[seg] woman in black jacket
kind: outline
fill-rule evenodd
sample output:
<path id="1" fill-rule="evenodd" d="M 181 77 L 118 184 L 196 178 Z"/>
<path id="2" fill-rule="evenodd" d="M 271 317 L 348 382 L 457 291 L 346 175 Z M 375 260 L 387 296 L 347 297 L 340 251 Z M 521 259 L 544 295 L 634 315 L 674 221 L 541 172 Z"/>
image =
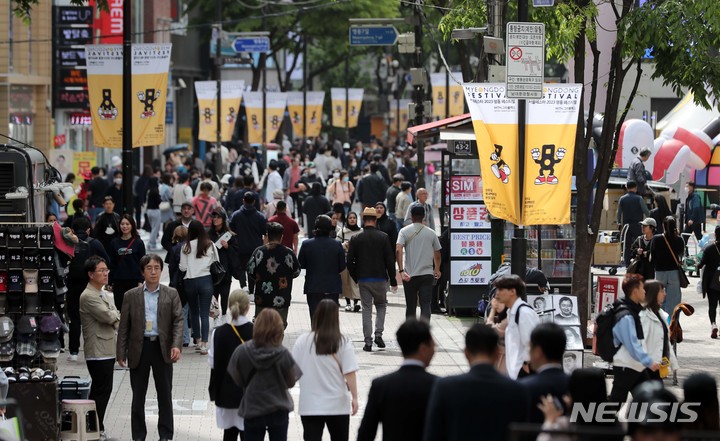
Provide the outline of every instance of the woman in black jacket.
<path id="1" fill-rule="evenodd" d="M 715 230 L 715 241 L 709 244 L 704 248 L 702 258 L 698 266 L 698 270 L 705 268 L 702 272 L 702 289 L 703 297 L 707 297 L 709 305 L 708 313 L 711 324 L 711 338 L 718 338 L 718 328 L 716 324 L 716 312 L 720 298 L 720 280 L 717 273 L 720 263 L 720 225 Z"/>
<path id="2" fill-rule="evenodd" d="M 655 194 L 654 200 L 656 207 L 650 211 L 650 216 L 655 220 L 657 225 L 655 234 L 664 234 L 663 220 L 668 216 L 672 216 L 672 213 L 668 205 L 667 199 L 662 194 Z"/>
<path id="3" fill-rule="evenodd" d="M 374 207 L 378 214 L 377 224 L 377 228 L 381 231 L 385 232 L 388 236 L 390 243 L 391 249 L 394 251 L 396 248 L 396 244 L 398 236 L 398 232 L 396 222 L 388 217 L 387 212 L 386 205 L 382 202 L 377 202 Z"/>
<path id="4" fill-rule="evenodd" d="M 215 286 L 215 293 L 214 297 L 220 302 L 223 319 L 227 313 L 228 303 L 228 298 L 230 291 L 234 268 L 240 268 L 237 250 L 237 237 L 228 227 L 226 211 L 221 207 L 216 207 L 212 212 L 212 225 L 208 233 L 210 240 L 217 244 L 219 240 L 218 254 L 220 258 L 220 262 L 226 271 L 225 276 L 221 282 Z"/>

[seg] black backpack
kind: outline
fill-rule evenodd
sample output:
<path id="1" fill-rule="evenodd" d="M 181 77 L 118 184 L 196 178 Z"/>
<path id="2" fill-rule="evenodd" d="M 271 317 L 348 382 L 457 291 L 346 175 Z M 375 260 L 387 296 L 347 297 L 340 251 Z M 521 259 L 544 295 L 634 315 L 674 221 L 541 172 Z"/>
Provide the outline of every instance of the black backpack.
<path id="1" fill-rule="evenodd" d="M 597 317 L 595 321 L 595 326 L 593 340 L 593 354 L 600 356 L 602 360 L 612 363 L 614 356 L 621 347 L 614 345 L 613 328 L 622 317 L 631 313 L 627 306 L 620 301 L 617 301 L 604 309 Z"/>

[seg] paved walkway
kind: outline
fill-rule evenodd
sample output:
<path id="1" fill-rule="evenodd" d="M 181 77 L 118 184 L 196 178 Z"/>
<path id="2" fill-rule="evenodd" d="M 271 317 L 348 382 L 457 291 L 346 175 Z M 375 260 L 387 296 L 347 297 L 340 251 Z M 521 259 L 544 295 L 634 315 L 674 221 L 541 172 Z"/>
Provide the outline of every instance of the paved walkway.
<path id="1" fill-rule="evenodd" d="M 200 441 L 221 439 L 222 431 L 216 428 L 213 403 L 209 402 L 207 390 L 210 370 L 206 358 L 186 348 L 174 371 L 173 389 L 175 424 L 175 441 Z M 389 301 L 384 338 L 388 348 L 368 353 L 362 351 L 363 344 L 361 314 L 341 310 L 341 330 L 354 343 L 359 364 L 358 381 L 360 409 L 357 415 L 351 418 L 350 439 L 355 439 L 372 378 L 394 371 L 401 363 L 402 357 L 395 339 L 395 332 L 404 319 L 405 303 L 401 288 L 397 294 L 388 293 Z M 711 340 L 706 301 L 694 291 L 697 278 L 690 278 L 691 286 L 683 291 L 683 300 L 695 305 L 695 316 L 682 318 L 685 340 L 678 348 L 678 358 L 681 366 L 680 383 L 692 372 L 704 371 L 715 375 L 720 364 L 720 340 Z M 429 371 L 440 376 L 457 374 L 468 370 L 463 353 L 464 331 L 476 321 L 471 318 L 459 318 L 433 315 L 431 322 L 433 334 L 437 342 L 437 351 Z M 114 387 L 105 422 L 108 435 L 121 440 L 131 440 L 130 416 L 131 390 L 128 370 L 115 370 Z M 302 289 L 304 281 L 302 274 L 294 283 L 293 295 L 284 344 L 290 349 L 298 336 L 310 329 L 310 320 Z M 156 439 L 157 409 L 152 377 L 146 407 L 148 430 L 148 441 Z M 58 375 L 88 375 L 81 350 L 79 362 L 67 362 L 64 353 L 58 363 Z M 299 417 L 291 412 L 288 440 L 302 440 L 302 425 Z M 585 366 L 590 366 L 595 358 L 586 351 Z M 295 386 L 290 392 L 297 404 L 299 387 Z M 672 391 L 681 396 L 681 388 L 671 387 Z M 162 282 L 167 283 L 167 269 Z M 239 287 L 236 281 L 232 289 Z M 330 439 L 326 432 L 324 439 Z"/>

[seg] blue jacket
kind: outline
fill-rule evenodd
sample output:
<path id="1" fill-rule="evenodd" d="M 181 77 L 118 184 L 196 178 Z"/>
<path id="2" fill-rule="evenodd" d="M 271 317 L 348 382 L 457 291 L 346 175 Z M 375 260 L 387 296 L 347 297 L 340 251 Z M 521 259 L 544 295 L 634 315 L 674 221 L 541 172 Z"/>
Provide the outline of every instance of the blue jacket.
<path id="1" fill-rule="evenodd" d="M 232 231 L 236 233 L 238 246 L 237 249 L 239 255 L 251 256 L 255 249 L 263 244 L 263 237 L 267 231 L 267 219 L 261 214 L 260 214 L 254 206 L 243 205 L 240 209 L 234 212 L 230 218 L 229 227 Z"/>
<path id="2" fill-rule="evenodd" d="M 341 244 L 337 241 L 325 236 L 321 236 L 305 240 L 300 248 L 298 258 L 301 268 L 306 270 L 304 290 L 305 293 L 324 293 L 333 294 L 342 292 L 342 285 L 340 274 L 346 267 L 345 254 Z"/>
<path id="3" fill-rule="evenodd" d="M 704 223 L 706 217 L 705 210 L 702 203 L 701 198 L 697 191 L 693 191 L 693 193 L 687 197 L 686 202 L 686 221 L 691 220 L 695 223 Z"/>

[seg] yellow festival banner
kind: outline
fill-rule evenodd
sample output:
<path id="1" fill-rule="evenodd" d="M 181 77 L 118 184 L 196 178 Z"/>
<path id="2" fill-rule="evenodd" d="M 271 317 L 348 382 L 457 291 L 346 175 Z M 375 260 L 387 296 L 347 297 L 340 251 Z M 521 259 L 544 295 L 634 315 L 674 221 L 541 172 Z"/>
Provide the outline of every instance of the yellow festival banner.
<path id="1" fill-rule="evenodd" d="M 158 145 L 165 142 L 165 129 L 166 95 L 171 44 L 137 44 L 132 46 L 132 106 L 133 132 L 132 147 Z M 92 121 L 94 145 L 98 147 L 121 148 L 123 131 L 122 122 L 122 62 L 123 50 L 121 45 L 86 45 L 86 53 L 88 84 Z"/>
<path id="2" fill-rule="evenodd" d="M 262 134 L 263 130 L 262 117 L 262 92 L 246 92 L 242 95 L 245 106 L 247 119 L 247 132 L 249 144 L 258 144 L 262 143 Z M 270 92 L 266 94 L 266 142 L 270 142 L 275 139 L 282 123 L 287 103 L 287 93 Z"/>
<path id="3" fill-rule="evenodd" d="M 465 103 L 463 90 L 463 86 L 454 82 L 451 76 L 450 91 L 450 98 L 449 96 L 450 104 L 450 113 L 449 117 L 461 115 L 465 113 Z M 462 74 L 458 72 L 454 74 L 457 78 L 462 78 Z"/>
<path id="4" fill-rule="evenodd" d="M 398 122 L 397 124 L 398 106 L 399 103 L 399 111 L 400 119 L 399 126 L 400 134 L 407 130 L 409 119 L 409 105 L 412 100 L 406 99 L 397 100 L 395 99 L 388 99 L 388 107 L 390 111 L 389 134 L 392 136 L 397 136 Z"/>
<path id="5" fill-rule="evenodd" d="M 581 100 L 582 84 L 544 84 L 544 99 L 528 101 L 526 136 L 523 220 L 524 225 L 559 224 L 569 224 L 571 220 L 571 190 L 577 120 Z"/>
<path id="6" fill-rule="evenodd" d="M 483 186 L 483 199 L 487 208 L 493 216 L 507 220 L 517 225 L 521 224 L 519 197 L 519 187 L 522 177 L 519 172 L 517 112 L 517 100 L 505 98 L 505 85 L 501 83 L 469 83 L 464 85 L 464 94 L 469 107 L 477 142 Z"/>
<path id="7" fill-rule="evenodd" d="M 287 105 L 293 129 L 294 136 L 297 138 L 308 137 L 316 137 L 320 135 L 322 123 L 322 109 L 324 100 L 325 92 L 321 91 L 317 92 L 306 92 L 306 115 L 303 114 L 303 92 L 287 92 L 288 100 Z M 303 120 L 306 119 L 307 136 L 303 132 Z"/>
<path id="8" fill-rule="evenodd" d="M 195 84 L 196 95 L 198 100 L 199 122 L 199 132 L 198 139 L 211 142 L 217 142 L 217 125 L 215 117 L 217 110 L 217 104 L 216 100 L 217 92 L 216 81 L 196 81 Z M 244 80 L 226 80 L 221 82 L 222 99 L 221 104 L 222 108 L 221 121 L 221 141 L 226 142 L 231 141 L 238 115 L 243 91 L 245 84 Z"/>
<path id="9" fill-rule="evenodd" d="M 348 89 L 342 88 L 331 88 L 332 114 L 332 127 L 346 128 L 346 112 L 345 108 L 346 104 L 346 96 L 348 101 L 349 109 L 347 113 L 348 121 L 347 127 L 352 128 L 357 127 L 363 99 L 364 89 L 360 88 L 352 88 Z"/>

